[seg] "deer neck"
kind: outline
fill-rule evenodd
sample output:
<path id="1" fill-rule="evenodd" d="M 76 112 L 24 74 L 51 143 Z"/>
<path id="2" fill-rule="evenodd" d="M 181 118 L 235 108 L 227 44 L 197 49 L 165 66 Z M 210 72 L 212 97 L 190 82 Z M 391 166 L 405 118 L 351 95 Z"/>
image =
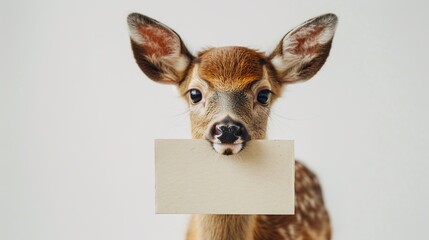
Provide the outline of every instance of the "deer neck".
<path id="1" fill-rule="evenodd" d="M 197 218 L 199 227 L 200 239 L 209 240 L 223 240 L 227 239 L 242 240 L 249 240 L 253 239 L 253 229 L 255 222 L 255 215 L 198 215 Z"/>

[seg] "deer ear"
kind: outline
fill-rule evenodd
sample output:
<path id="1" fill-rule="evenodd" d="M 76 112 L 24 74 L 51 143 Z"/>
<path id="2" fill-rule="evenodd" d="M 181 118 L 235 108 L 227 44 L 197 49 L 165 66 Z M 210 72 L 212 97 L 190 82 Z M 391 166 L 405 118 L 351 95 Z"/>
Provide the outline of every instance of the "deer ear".
<path id="1" fill-rule="evenodd" d="M 163 24 L 146 16 L 136 13 L 132 13 L 127 18 L 128 22 L 131 44 L 135 59 L 138 65 L 145 74 L 151 79 L 159 83 L 172 84 L 176 84 L 181 81 L 193 57 L 186 48 L 178 34 Z"/>
<path id="2" fill-rule="evenodd" d="M 285 35 L 277 47 L 269 57 L 277 73 L 280 80 L 287 83 L 295 82 L 309 79 L 316 74 L 325 62 L 329 54 L 331 46 L 337 23 L 337 17 L 333 14 L 326 14 L 307 21 L 292 30 Z"/>

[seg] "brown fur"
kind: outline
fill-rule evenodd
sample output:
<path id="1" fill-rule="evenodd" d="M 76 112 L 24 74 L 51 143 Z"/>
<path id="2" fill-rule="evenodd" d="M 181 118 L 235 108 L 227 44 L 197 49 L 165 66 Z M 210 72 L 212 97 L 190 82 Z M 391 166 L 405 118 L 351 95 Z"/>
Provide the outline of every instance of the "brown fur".
<path id="1" fill-rule="evenodd" d="M 156 57 L 172 54 L 174 50 L 170 44 L 169 39 L 167 39 L 161 34 L 159 34 L 165 31 L 165 30 L 159 27 L 154 26 L 150 25 L 141 25 L 138 30 L 140 34 L 145 36 L 147 40 L 147 43 L 152 43 L 150 44 L 144 44 L 143 46 L 146 51 L 146 54 L 150 56 L 158 56 Z"/>
<path id="2" fill-rule="evenodd" d="M 261 61 L 265 58 L 263 54 L 244 47 L 222 47 L 220 48 L 212 48 L 201 52 L 198 56 L 200 60 L 199 69 L 199 76 L 211 84 L 216 89 L 223 91 L 243 90 L 247 86 L 253 82 L 261 79 L 263 74 Z"/>

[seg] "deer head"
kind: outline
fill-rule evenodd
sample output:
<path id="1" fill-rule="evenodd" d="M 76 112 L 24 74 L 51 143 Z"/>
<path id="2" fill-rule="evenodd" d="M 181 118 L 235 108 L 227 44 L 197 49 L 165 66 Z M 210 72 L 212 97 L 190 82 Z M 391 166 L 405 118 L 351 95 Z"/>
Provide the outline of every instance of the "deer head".
<path id="1" fill-rule="evenodd" d="M 227 155 L 238 153 L 245 147 L 246 142 L 252 139 L 263 139 L 266 135 L 267 122 L 271 106 L 281 93 L 284 86 L 291 83 L 307 80 L 316 74 L 325 62 L 329 54 L 338 18 L 333 14 L 327 14 L 309 20 L 288 32 L 281 40 L 273 52 L 269 55 L 244 47 L 224 47 L 207 49 L 194 56 L 188 51 L 178 34 L 165 25 L 155 20 L 137 13 L 133 13 L 128 16 L 128 22 L 132 48 L 137 64 L 146 75 L 155 82 L 176 85 L 189 106 L 192 131 L 193 138 L 206 139 L 210 142 L 216 152 Z"/>

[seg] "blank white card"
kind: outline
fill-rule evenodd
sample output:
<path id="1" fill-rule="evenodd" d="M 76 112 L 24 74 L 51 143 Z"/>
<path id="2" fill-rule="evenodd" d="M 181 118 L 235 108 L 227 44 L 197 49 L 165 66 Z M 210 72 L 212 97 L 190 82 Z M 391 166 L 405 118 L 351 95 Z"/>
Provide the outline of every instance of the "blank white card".
<path id="1" fill-rule="evenodd" d="M 226 156 L 215 152 L 206 140 L 155 140 L 156 213 L 167 214 L 294 214 L 294 146 L 292 140 L 255 140 L 248 142 L 244 150 L 235 155 Z"/>

